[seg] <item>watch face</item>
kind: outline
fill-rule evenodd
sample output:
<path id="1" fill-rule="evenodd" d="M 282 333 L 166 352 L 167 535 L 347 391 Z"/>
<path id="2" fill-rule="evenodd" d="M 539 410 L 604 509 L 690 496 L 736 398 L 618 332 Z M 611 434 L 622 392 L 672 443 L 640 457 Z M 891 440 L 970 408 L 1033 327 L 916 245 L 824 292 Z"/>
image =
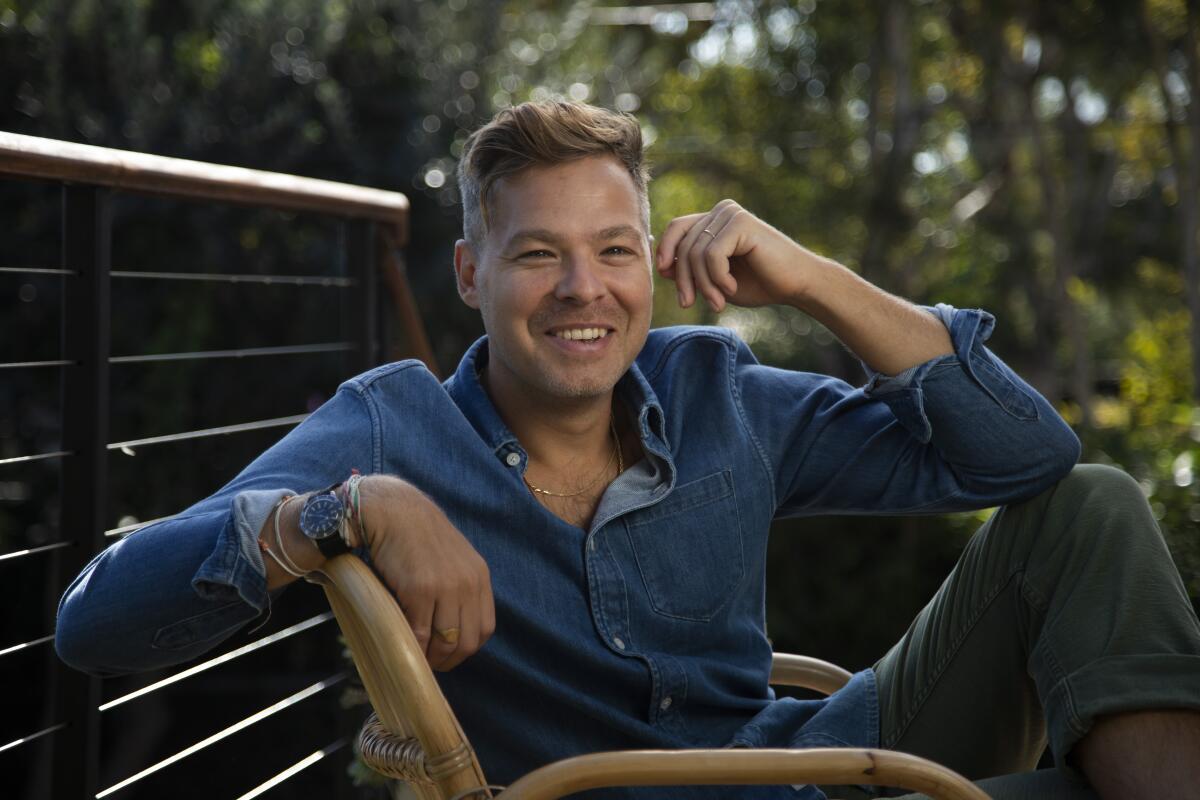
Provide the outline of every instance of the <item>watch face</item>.
<path id="1" fill-rule="evenodd" d="M 343 504 L 335 495 L 327 493 L 310 497 L 305 503 L 301 511 L 300 522 L 301 531 L 310 538 L 321 539 L 331 536 L 338 532 L 340 526 L 343 510 Z"/>

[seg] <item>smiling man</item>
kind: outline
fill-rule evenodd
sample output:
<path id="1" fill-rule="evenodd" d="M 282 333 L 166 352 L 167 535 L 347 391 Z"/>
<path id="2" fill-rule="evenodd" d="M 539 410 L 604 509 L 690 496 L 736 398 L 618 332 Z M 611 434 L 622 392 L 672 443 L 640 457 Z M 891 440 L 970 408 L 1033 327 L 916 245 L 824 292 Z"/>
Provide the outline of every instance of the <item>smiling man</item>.
<path id="1" fill-rule="evenodd" d="M 585 752 L 628 748 L 882 746 L 926 755 L 978 780 L 1032 769 L 1047 741 L 1060 769 L 987 783 L 996 797 L 1093 797 L 1079 771 L 1106 797 L 1200 797 L 1200 627 L 1137 484 L 1116 469 L 1076 464 L 1079 442 L 1049 404 L 984 346 L 995 320 L 983 311 L 914 307 L 795 243 L 730 200 L 672 221 L 653 246 L 640 129 L 633 118 L 585 105 L 546 102 L 507 109 L 469 139 L 460 168 L 465 230 L 453 256 L 458 292 L 481 313 L 486 331 L 443 384 L 414 361 L 385 365 L 346 382 L 332 399 L 216 494 L 175 517 L 139 531 L 98 556 L 63 596 L 56 639 L 61 656 L 82 669 L 108 674 L 179 662 L 209 649 L 268 608 L 271 593 L 351 547 L 366 555 L 401 605 L 493 782 L 505 783 L 549 761 Z M 827 700 L 776 699 L 767 684 L 772 658 L 764 620 L 764 564 L 769 523 L 782 515 L 930 513 L 1001 506 L 969 543 L 959 564 L 899 644 Z M 766 368 L 726 329 L 697 327 L 650 330 L 653 269 L 676 284 L 680 304 L 792 304 L 830 328 L 869 368 L 863 389 L 831 377 Z M 671 798 L 816 798 L 811 787 L 672 788 Z M 629 789 L 595 796 L 662 797 L 663 789 Z"/>

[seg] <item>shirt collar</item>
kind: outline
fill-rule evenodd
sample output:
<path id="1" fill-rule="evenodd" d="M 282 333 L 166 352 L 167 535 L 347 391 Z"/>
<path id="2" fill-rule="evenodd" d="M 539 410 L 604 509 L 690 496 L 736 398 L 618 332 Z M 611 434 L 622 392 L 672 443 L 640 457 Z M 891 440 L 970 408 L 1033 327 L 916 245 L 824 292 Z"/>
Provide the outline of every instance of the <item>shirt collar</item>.
<path id="1" fill-rule="evenodd" d="M 480 371 L 488 359 L 488 336 L 483 336 L 473 343 L 461 359 L 455 373 L 443 384 L 453 400 L 483 440 L 502 461 L 511 453 L 517 453 L 523 462 L 527 456 L 516 437 L 503 421 L 490 399 L 480 380 Z M 670 457 L 665 441 L 665 422 L 662 408 L 654 391 L 635 362 L 617 383 L 616 392 L 636 413 L 639 435 L 646 447 L 669 461 Z"/>

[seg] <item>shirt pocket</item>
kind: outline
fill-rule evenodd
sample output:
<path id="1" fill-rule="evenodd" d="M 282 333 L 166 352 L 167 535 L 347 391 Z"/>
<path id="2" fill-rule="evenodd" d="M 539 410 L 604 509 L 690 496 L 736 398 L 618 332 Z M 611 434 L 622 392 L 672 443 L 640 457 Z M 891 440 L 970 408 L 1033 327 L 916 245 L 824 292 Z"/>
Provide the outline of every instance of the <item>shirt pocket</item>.
<path id="1" fill-rule="evenodd" d="M 743 539 L 731 472 L 727 469 L 674 488 L 669 496 L 655 506 L 633 513 L 625 520 L 632 551 L 652 610 L 669 618 L 708 622 L 721 610 L 733 595 L 744 574 Z"/>

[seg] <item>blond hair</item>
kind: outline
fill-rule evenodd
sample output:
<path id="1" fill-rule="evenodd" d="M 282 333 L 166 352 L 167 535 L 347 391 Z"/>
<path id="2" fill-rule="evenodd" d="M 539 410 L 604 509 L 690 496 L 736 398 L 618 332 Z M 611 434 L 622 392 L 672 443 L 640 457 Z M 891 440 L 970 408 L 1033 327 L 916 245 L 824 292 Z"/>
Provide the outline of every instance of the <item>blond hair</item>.
<path id="1" fill-rule="evenodd" d="M 489 225 L 488 206 L 494 184 L 501 179 L 534 165 L 553 165 L 594 155 L 611 155 L 618 159 L 632 179 L 639 199 L 639 209 L 645 231 L 649 234 L 648 168 L 644 155 L 640 126 L 631 115 L 581 103 L 548 101 L 526 103 L 501 111 L 488 123 L 468 137 L 458 168 L 458 183 L 463 206 L 464 238 L 474 247 L 480 247 Z"/>

